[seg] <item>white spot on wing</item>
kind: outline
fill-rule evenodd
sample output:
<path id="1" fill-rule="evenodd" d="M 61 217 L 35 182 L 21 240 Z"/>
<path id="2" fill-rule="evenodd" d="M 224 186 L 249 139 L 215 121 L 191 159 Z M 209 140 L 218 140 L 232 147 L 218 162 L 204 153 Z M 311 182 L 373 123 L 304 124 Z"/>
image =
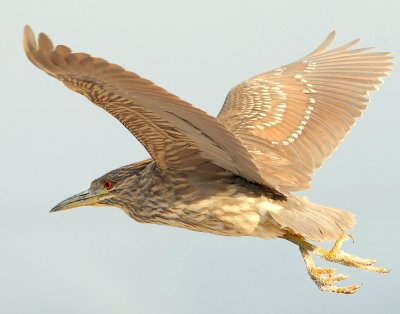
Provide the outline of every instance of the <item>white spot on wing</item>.
<path id="1" fill-rule="evenodd" d="M 261 215 L 263 216 L 267 214 L 268 212 L 279 213 L 279 211 L 283 208 L 281 205 L 275 204 L 270 201 L 266 200 L 257 204 L 257 208 L 260 214 Z"/>

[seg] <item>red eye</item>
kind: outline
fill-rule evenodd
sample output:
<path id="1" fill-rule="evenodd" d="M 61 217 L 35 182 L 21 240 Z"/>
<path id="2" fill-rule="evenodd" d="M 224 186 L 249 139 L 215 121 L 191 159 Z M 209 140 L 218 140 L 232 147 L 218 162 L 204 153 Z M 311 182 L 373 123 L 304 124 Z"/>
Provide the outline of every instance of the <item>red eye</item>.
<path id="1" fill-rule="evenodd" d="M 108 190 L 110 190 L 113 186 L 113 185 L 112 181 L 111 181 L 107 179 L 103 181 L 103 187 Z"/>

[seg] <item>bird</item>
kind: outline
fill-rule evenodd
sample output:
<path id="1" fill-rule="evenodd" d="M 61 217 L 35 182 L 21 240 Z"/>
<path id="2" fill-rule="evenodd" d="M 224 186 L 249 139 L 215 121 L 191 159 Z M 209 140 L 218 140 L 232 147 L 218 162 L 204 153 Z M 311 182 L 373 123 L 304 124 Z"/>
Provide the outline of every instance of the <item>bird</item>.
<path id="1" fill-rule="evenodd" d="M 75 52 L 63 45 L 55 46 L 46 34 L 40 33 L 37 38 L 27 24 L 23 34 L 23 45 L 26 55 L 35 66 L 60 81 L 69 89 L 81 94 L 119 120 L 146 149 L 151 158 L 115 169 L 94 180 L 87 189 L 59 203 L 50 212 L 56 212 L 82 206 L 106 206 L 117 207 L 138 222 L 172 226 L 224 236 L 249 236 L 264 239 L 283 239 L 295 244 L 299 249 L 309 276 L 320 290 L 344 294 L 354 294 L 362 285 L 337 286 L 337 282 L 347 279 L 349 275 L 337 273 L 335 268 L 316 267 L 313 256 L 335 263 L 379 273 L 387 273 L 388 269 L 376 265 L 376 260 L 363 258 L 344 252 L 341 247 L 344 241 L 352 238 L 349 232 L 355 224 L 354 214 L 346 211 L 314 203 L 294 193 L 309 189 L 312 175 L 335 150 L 367 107 L 369 92 L 375 91 L 392 69 L 392 54 L 388 52 L 371 52 L 369 48 L 354 48 L 359 38 L 336 48 L 330 47 L 337 33 L 333 30 L 318 47 L 306 56 L 292 63 L 247 79 L 230 90 L 218 115 L 214 117 L 144 78 L 117 65 L 85 53 Z M 328 250 L 317 244 L 323 242 L 334 242 L 332 248 Z"/>

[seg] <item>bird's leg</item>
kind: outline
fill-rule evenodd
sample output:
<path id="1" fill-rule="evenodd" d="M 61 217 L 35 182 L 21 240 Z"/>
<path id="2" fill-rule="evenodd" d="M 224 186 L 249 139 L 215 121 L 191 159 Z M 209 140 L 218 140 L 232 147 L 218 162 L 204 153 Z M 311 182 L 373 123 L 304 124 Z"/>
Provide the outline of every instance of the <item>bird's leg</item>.
<path id="1" fill-rule="evenodd" d="M 372 265 L 377 261 L 370 259 L 364 259 L 345 253 L 341 249 L 341 245 L 352 236 L 347 235 L 343 235 L 336 241 L 331 250 L 327 250 L 307 242 L 300 237 L 292 234 L 287 234 L 284 238 L 299 246 L 302 255 L 305 262 L 308 273 L 313 280 L 322 291 L 329 291 L 338 293 L 353 294 L 360 286 L 356 285 L 345 287 L 339 287 L 333 286 L 334 282 L 340 281 L 348 278 L 350 276 L 341 274 L 336 275 L 334 269 L 323 269 L 315 267 L 310 255 L 311 252 L 328 261 L 342 264 L 348 266 L 359 268 L 364 270 L 382 273 L 390 271 L 384 268 Z"/>
<path id="2" fill-rule="evenodd" d="M 346 294 L 351 294 L 355 293 L 357 289 L 361 287 L 360 285 L 353 285 L 345 287 L 338 287 L 332 284 L 336 283 L 335 282 L 344 280 L 350 277 L 350 275 L 340 274 L 336 274 L 336 270 L 333 268 L 321 268 L 315 267 L 314 263 L 309 253 L 305 248 L 299 247 L 305 263 L 306 264 L 306 268 L 310 277 L 318 287 L 322 291 L 327 291 Z"/>

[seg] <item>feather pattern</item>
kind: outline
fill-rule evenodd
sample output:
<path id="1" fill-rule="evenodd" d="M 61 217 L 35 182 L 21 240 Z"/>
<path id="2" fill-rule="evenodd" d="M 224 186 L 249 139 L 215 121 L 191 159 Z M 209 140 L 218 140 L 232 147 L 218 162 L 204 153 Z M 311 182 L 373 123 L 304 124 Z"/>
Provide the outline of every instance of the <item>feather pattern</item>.
<path id="1" fill-rule="evenodd" d="M 241 83 L 230 91 L 218 116 L 219 120 L 241 139 L 244 145 L 252 155 L 263 177 L 273 186 L 282 191 L 294 191 L 303 190 L 309 187 L 313 170 L 321 167 L 323 161 L 331 155 L 366 108 L 368 100 L 368 92 L 376 90 L 384 77 L 388 75 L 392 65 L 390 53 L 382 52 L 367 52 L 370 48 L 351 49 L 360 40 L 356 40 L 332 50 L 328 49 L 336 36 L 333 30 L 316 50 L 298 61 L 254 77 Z"/>
<path id="2" fill-rule="evenodd" d="M 104 109 L 116 118 L 141 142 L 160 168 L 169 170 L 180 169 L 207 162 L 212 162 L 249 180 L 267 186 L 267 182 L 261 177 L 259 169 L 255 165 L 253 159 L 239 139 L 215 118 L 200 110 L 147 80 L 116 65 L 84 53 L 72 53 L 68 47 L 61 45 L 54 48 L 50 39 L 43 33 L 39 34 L 37 43 L 30 26 L 26 26 L 24 30 L 24 49 L 31 62 L 48 74 L 62 81 L 68 88 L 85 96 L 94 103 Z"/>
<path id="3" fill-rule="evenodd" d="M 390 53 L 370 52 L 366 49 L 352 49 L 356 40 L 332 50 L 328 49 L 335 36 L 333 31 L 318 48 L 299 61 L 249 79 L 231 90 L 217 119 L 198 109 L 149 81 L 116 65 L 84 53 L 72 53 L 68 47 L 61 45 L 54 47 L 47 35 L 40 33 L 37 40 L 28 25 L 24 32 L 24 48 L 29 59 L 39 68 L 61 81 L 70 89 L 83 95 L 118 119 L 145 147 L 154 161 L 148 160 L 114 170 L 92 183 L 95 188 L 106 177 L 115 183 L 114 192 L 97 203 L 120 207 L 130 216 L 138 221 L 165 224 L 218 234 L 237 236 L 250 235 L 266 239 L 292 234 L 318 241 L 334 240 L 353 227 L 355 217 L 347 212 L 312 203 L 306 199 L 293 196 L 289 192 L 308 188 L 312 171 L 321 166 L 324 160 L 331 155 L 366 107 L 369 91 L 375 90 L 392 66 Z"/>

